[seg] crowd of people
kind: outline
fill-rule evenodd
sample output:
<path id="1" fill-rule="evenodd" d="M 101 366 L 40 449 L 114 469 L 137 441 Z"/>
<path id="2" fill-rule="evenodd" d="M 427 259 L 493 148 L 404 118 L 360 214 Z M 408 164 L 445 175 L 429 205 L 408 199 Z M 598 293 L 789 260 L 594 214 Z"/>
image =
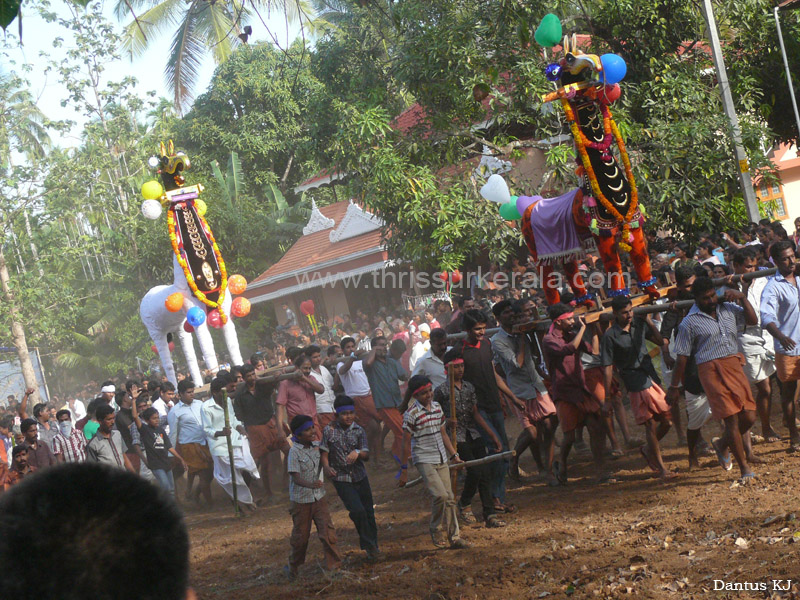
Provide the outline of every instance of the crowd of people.
<path id="1" fill-rule="evenodd" d="M 413 467 L 432 498 L 429 532 L 436 547 L 467 548 L 460 524 L 482 521 L 486 527 L 501 527 L 518 508 L 507 499 L 506 481 L 528 478 L 519 461 L 529 451 L 544 482 L 555 487 L 568 485 L 571 450 L 591 453 L 597 484 L 614 483 L 613 460 L 631 449 L 641 454 L 642 464 L 661 480 L 672 480 L 681 475 L 664 459 L 660 444 L 672 427 L 687 448 L 690 468 L 699 468 L 699 456 L 714 456 L 724 470 L 739 466 L 739 486 L 752 481 L 762 460 L 753 450 L 754 443 L 781 439 L 771 419 L 772 388 L 778 385 L 789 451 L 800 451 L 794 399 L 800 372 L 800 294 L 795 277 L 797 233 L 788 237 L 782 227 L 767 223 L 719 236 L 701 235 L 696 251 L 670 237 L 648 236 L 655 271 L 664 284 L 676 286 L 659 313 L 637 314 L 629 297 L 614 297 L 598 318 L 576 310 L 566 290 L 560 303 L 545 307 L 537 290 L 497 286 L 497 267 L 453 303 L 441 298 L 427 305 L 334 318 L 316 333 L 300 333 L 292 326 L 276 332 L 246 363 L 209 374 L 204 399 L 196 398 L 195 383 L 180 373 L 177 387 L 162 377 L 131 373 L 123 380 L 102 382 L 87 405 L 73 394 L 66 403 L 33 403 L 34 389 L 9 402 L 0 418 L 0 490 L 10 490 L 32 474 L 65 463 L 95 463 L 130 472 L 175 496 L 175 477 L 186 477 L 183 505 L 211 503 L 214 480 L 247 513 L 272 496 L 272 482 L 280 476 L 288 487 L 293 530 L 286 573 L 292 580 L 305 560 L 312 522 L 318 530 L 329 570 L 342 562 L 323 482 L 329 478 L 358 532 L 360 545 L 369 561 L 381 558 L 369 473 L 381 468 L 396 470 L 398 485 L 406 485 Z M 451 467 L 466 463 L 459 496 L 451 484 Z M 706 442 L 701 431 L 710 419 L 718 421 L 719 435 Z M 506 428 L 508 418 L 516 418 L 520 431 L 512 443 Z M 770 277 L 734 277 L 776 267 Z M 641 430 L 642 440 L 630 429 L 628 411 Z M 583 271 L 599 268 L 590 255 L 582 264 Z M 547 318 L 547 330 L 537 332 L 536 321 Z M 472 512 L 475 494 L 480 498 L 480 511 Z M 750 433 L 758 419 L 762 434 Z M 526 270 L 515 260 L 509 269 Z"/>

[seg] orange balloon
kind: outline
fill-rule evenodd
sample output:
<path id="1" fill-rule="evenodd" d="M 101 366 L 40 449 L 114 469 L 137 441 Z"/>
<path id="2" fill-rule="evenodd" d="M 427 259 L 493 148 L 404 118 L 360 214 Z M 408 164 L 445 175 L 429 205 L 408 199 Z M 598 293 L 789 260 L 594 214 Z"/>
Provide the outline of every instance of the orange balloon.
<path id="1" fill-rule="evenodd" d="M 230 276 L 228 280 L 228 286 L 232 294 L 236 295 L 241 294 L 246 290 L 247 286 L 247 282 L 243 275 L 235 274 Z"/>
<path id="2" fill-rule="evenodd" d="M 169 312 L 178 312 L 182 309 L 184 302 L 184 297 L 182 293 L 176 292 L 167 297 L 165 301 L 165 306 Z"/>
<path id="3" fill-rule="evenodd" d="M 245 317 L 249 314 L 251 307 L 251 302 L 246 298 L 242 297 L 238 297 L 233 300 L 231 307 L 232 314 L 236 317 L 240 318 Z"/>

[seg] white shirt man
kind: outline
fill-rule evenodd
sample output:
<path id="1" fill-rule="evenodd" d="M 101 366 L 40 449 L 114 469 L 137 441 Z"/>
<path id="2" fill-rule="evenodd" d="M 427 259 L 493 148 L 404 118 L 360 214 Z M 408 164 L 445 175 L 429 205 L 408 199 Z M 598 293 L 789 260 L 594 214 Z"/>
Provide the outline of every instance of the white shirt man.
<path id="1" fill-rule="evenodd" d="M 203 428 L 214 464 L 214 477 L 229 496 L 233 497 L 233 484 L 227 436 L 222 433 L 225 427 L 225 411 L 213 396 L 217 395 L 220 401 L 225 382 L 219 380 L 214 379 L 216 390 L 212 389 L 212 398 L 203 402 L 201 410 Z M 230 431 L 230 435 L 234 464 L 237 473 L 236 482 L 238 501 L 244 504 L 253 505 L 254 501 L 251 493 L 243 478 L 244 471 L 257 480 L 261 476 L 251 454 L 247 438 L 242 435 L 244 428 L 235 415 L 230 398 L 226 398 Z"/>
<path id="2" fill-rule="evenodd" d="M 86 416 L 87 412 L 84 403 L 78 399 L 68 400 L 62 408 L 70 411 L 71 415 L 71 422 L 74 428 L 75 423 Z"/>

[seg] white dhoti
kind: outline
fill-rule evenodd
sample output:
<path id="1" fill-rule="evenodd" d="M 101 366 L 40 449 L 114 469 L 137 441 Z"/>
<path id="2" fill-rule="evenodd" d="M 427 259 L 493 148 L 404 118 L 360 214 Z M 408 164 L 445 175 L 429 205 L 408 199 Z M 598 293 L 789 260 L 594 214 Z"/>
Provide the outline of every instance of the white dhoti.
<path id="1" fill-rule="evenodd" d="M 702 394 L 696 395 L 686 391 L 685 395 L 687 411 L 687 428 L 691 430 L 700 430 L 705 424 L 711 416 L 711 411 L 708 398 L 706 394 Z"/>
<path id="2" fill-rule="evenodd" d="M 251 454 L 247 438 L 243 438 L 241 447 L 233 447 L 234 465 L 236 472 L 236 488 L 238 501 L 247 504 L 254 504 L 250 490 L 244 481 L 243 472 L 249 473 L 252 478 L 259 479 L 260 475 Z M 233 489 L 229 457 L 227 453 L 223 456 L 212 455 L 214 466 L 214 478 L 229 496 L 233 497 Z"/>

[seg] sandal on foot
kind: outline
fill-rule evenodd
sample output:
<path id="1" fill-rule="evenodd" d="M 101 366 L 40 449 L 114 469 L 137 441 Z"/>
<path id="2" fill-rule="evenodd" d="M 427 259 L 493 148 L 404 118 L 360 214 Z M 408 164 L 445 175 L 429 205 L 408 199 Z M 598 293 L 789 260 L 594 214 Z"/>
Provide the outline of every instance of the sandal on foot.
<path id="1" fill-rule="evenodd" d="M 458 507 L 458 514 L 461 519 L 464 523 L 471 524 L 476 522 L 477 520 L 472 511 L 472 509 L 470 506 L 466 507 L 459 506 Z"/>
<path id="2" fill-rule="evenodd" d="M 716 455 L 717 459 L 724 470 L 729 471 L 733 468 L 732 461 L 730 456 L 726 457 L 720 449 L 718 443 L 719 445 L 720 439 L 718 438 L 714 438 L 711 443 Z"/>
<path id="3" fill-rule="evenodd" d="M 625 455 L 624 451 L 621 449 L 612 449 L 611 451 L 611 455 L 614 459 L 622 457 Z"/>
<path id="4" fill-rule="evenodd" d="M 496 514 L 493 514 L 488 516 L 485 520 L 485 526 L 488 528 L 500 528 L 506 526 L 506 522 L 500 519 Z"/>
<path id="5" fill-rule="evenodd" d="M 680 476 L 680 474 L 676 472 L 671 471 L 667 471 L 659 476 L 662 481 L 667 481 L 681 477 Z"/>

